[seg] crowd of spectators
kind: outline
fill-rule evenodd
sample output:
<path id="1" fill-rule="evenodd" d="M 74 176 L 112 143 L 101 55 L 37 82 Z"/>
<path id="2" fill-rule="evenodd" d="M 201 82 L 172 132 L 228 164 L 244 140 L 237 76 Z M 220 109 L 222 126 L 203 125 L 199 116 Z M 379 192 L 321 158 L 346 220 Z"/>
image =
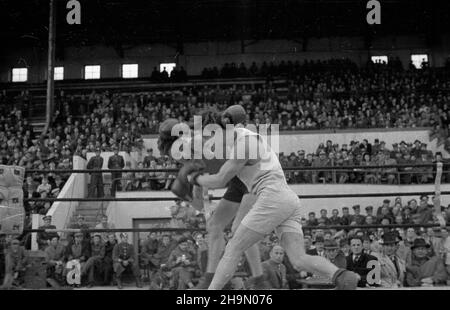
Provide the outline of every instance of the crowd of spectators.
<path id="1" fill-rule="evenodd" d="M 251 83 L 228 86 L 198 86 L 174 88 L 170 91 L 129 94 L 111 91 L 84 93 L 58 92 L 52 124 L 44 137 L 36 135 L 26 116 L 33 95 L 26 91 L 15 98 L 9 98 L 5 92 L 0 93 L 0 103 L 3 112 L 0 116 L 0 164 L 17 165 L 36 170 L 71 169 L 73 154 L 86 158 L 87 152 L 110 151 L 115 147 L 122 151 L 143 150 L 142 135 L 157 132 L 160 122 L 169 117 L 177 118 L 182 122 L 189 121 L 197 109 L 212 107 L 222 110 L 232 104 L 240 104 L 248 111 L 248 122 L 256 125 L 278 123 L 281 130 L 432 127 L 434 135 L 444 143 L 448 142 L 450 123 L 449 96 L 450 82 L 447 69 L 430 68 L 425 62 L 420 71 L 411 66 L 405 70 L 398 59 L 391 59 L 388 64 L 371 63 L 361 69 L 349 60 L 341 60 L 269 63 L 251 66 L 227 64 L 219 70 L 215 68 L 205 69 L 202 76 L 208 78 L 265 77 L 267 82 L 258 87 Z M 403 141 L 389 148 L 381 141 L 370 142 L 363 140 L 339 146 L 329 140 L 310 155 L 302 151 L 290 155 L 280 154 L 280 159 L 284 167 L 301 166 L 310 167 L 379 165 L 429 163 L 443 160 L 440 154 L 431 154 L 426 145 L 418 141 L 410 144 Z M 156 246 L 157 260 L 151 262 L 155 277 L 149 276 L 154 288 L 166 288 L 165 281 L 169 279 L 174 287 L 191 287 L 201 272 L 205 257 L 205 243 L 197 240 L 202 238 L 188 234 L 183 236 L 153 236 L 149 242 Z M 411 168 L 387 168 L 379 170 L 359 171 L 285 172 L 290 183 L 334 182 L 339 183 L 360 183 L 419 184 L 433 182 L 433 169 Z M 433 215 L 420 203 L 411 201 L 405 206 L 396 201 L 394 205 L 381 207 L 380 214 L 352 217 L 348 224 L 380 224 L 417 222 L 422 225 L 433 221 Z M 27 175 L 24 185 L 24 197 L 43 198 L 57 196 L 70 174 L 36 173 Z M 171 181 L 165 173 L 124 175 L 124 190 L 154 189 L 168 189 Z M 204 228 L 204 218 L 182 203 L 178 203 L 171 209 L 174 227 Z M 91 242 L 99 255 L 99 244 L 110 244 L 111 256 L 117 236 L 110 236 L 110 239 L 83 236 L 79 244 L 73 235 L 74 250 L 83 254 L 86 264 L 92 252 Z M 376 231 L 364 230 L 343 231 L 335 241 L 342 242 L 344 254 L 353 235 L 371 239 L 370 244 L 378 242 L 387 231 L 382 228 Z M 176 164 L 165 158 L 155 158 L 149 153 L 147 158 L 138 164 L 139 168 L 173 168 Z M 418 234 L 428 242 L 433 230 L 403 232 L 398 230 L 398 237 L 408 244 L 413 245 Z M 165 73 L 155 73 L 154 80 L 161 82 L 170 81 L 177 82 L 186 80 L 186 72 L 182 68 L 174 70 L 169 78 Z M 27 214 L 35 213 L 45 214 L 50 207 L 50 202 L 34 203 L 26 202 Z M 5 239 L 2 245 L 3 249 L 12 250 L 15 262 L 24 253 L 18 249 L 16 240 Z M 317 219 L 317 228 L 305 233 L 316 243 L 326 216 Z M 101 260 L 92 260 L 83 272 L 89 276 Z M 48 243 L 56 249 L 63 246 L 72 247 L 72 243 L 61 245 L 53 238 Z M 119 261 L 110 257 L 109 275 L 115 270 Z M 287 78 L 284 86 L 278 86 L 272 78 L 281 76 Z M 54 262 L 71 261 L 75 257 L 64 250 L 66 256 Z M 338 233 L 332 230 L 322 232 L 326 240 Z M 424 261 L 425 256 L 417 252 L 415 266 Z M 129 262 L 134 274 L 136 262 Z M 444 173 L 443 181 L 449 181 L 450 177 Z M 313 223 L 315 218 L 308 218 L 305 223 Z M 158 252 L 161 244 L 164 255 Z M 160 258 L 166 255 L 167 262 Z M 437 256 L 444 252 L 437 250 Z M 240 266 L 245 269 L 244 260 Z M 448 207 L 445 211 L 448 220 Z"/>
<path id="2" fill-rule="evenodd" d="M 434 182 L 434 167 L 392 167 L 372 169 L 363 169 L 362 167 L 367 166 L 411 165 L 432 164 L 438 162 L 443 162 L 445 167 L 442 182 L 448 182 L 450 177 L 447 165 L 440 152 L 433 153 L 427 149 L 427 144 L 415 139 L 414 143 L 402 141 L 394 144 L 390 147 L 383 141 L 375 138 L 372 143 L 365 139 L 361 141 L 351 141 L 347 144 L 340 145 L 328 140 L 324 143 L 320 143 L 315 152 L 306 154 L 305 150 L 300 150 L 296 153 L 286 154 L 280 153 L 280 161 L 283 167 L 289 168 L 294 167 L 300 167 L 304 168 L 311 167 L 312 171 L 285 171 L 288 183 L 350 183 L 383 184 L 423 184 Z M 314 168 L 333 167 L 347 167 L 353 166 L 347 170 L 315 171 Z M 361 166 L 360 168 L 354 166 Z"/>
<path id="3" fill-rule="evenodd" d="M 385 199 L 379 207 L 366 206 L 363 213 L 359 204 L 351 208 L 333 209 L 331 216 L 324 208 L 316 218 L 315 212 L 311 212 L 302 221 L 304 228 L 305 250 L 307 254 L 324 256 L 339 267 L 355 271 L 361 275 L 359 286 L 408 287 L 447 285 L 450 271 L 450 240 L 447 229 L 438 227 L 398 228 L 382 227 L 391 224 L 414 224 L 423 225 L 437 223 L 433 209 L 434 197 L 423 196 L 404 202 L 400 196 L 393 201 Z M 68 236 L 66 241 L 62 243 L 57 233 L 39 234 L 38 238 L 47 256 L 47 278 L 63 286 L 67 286 L 67 264 L 75 259 L 80 263 L 81 281 L 71 286 L 116 285 L 123 287 L 122 273 L 135 277 L 137 286 L 141 287 L 142 283 L 153 290 L 168 289 L 184 289 L 193 288 L 206 269 L 208 249 L 205 232 L 165 232 L 163 227 L 161 232 L 153 232 L 138 242 L 137 249 L 129 242 L 127 234 L 88 234 L 78 233 Z M 294 270 L 273 232 L 268 235 L 259 243 L 265 278 L 270 288 L 300 288 L 311 280 L 330 284 L 330 280 L 301 270 Z M 184 202 L 178 202 L 171 208 L 172 220 L 167 227 L 205 229 L 204 217 Z M 20 273 L 27 268 L 25 250 L 18 250 L 17 239 L 7 236 L 0 242 L 7 258 L 11 250 L 17 257 L 13 270 L 19 274 L 14 279 L 19 286 Z M 381 282 L 373 283 L 367 279 L 371 268 L 366 265 L 369 260 L 386 260 L 388 256 L 395 265 L 393 279 L 387 279 L 384 270 L 389 263 L 382 263 Z M 246 258 L 242 257 L 238 270 L 226 288 L 242 289 L 251 285 L 251 273 Z M 450 206 L 441 207 L 445 221 L 450 222 Z M 278 278 L 271 275 L 272 265 L 281 273 Z M 230 228 L 224 231 L 225 241 L 230 239 Z M 371 224 L 381 224 L 381 228 L 371 228 Z M 351 225 L 344 229 L 339 229 L 339 225 Z M 338 227 L 328 228 L 330 224 Z"/>

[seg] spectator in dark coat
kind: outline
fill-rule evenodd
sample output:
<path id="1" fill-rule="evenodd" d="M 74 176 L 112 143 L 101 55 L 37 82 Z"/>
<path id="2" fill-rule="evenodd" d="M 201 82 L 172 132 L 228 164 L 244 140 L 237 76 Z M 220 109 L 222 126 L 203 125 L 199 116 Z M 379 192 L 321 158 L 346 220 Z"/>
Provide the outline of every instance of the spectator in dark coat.
<path id="1" fill-rule="evenodd" d="M 364 287 L 368 284 L 367 279 L 367 274 L 373 269 L 368 267 L 368 262 L 378 260 L 374 256 L 363 253 L 363 244 L 362 239 L 357 237 L 353 237 L 350 241 L 351 252 L 347 258 L 347 269 L 354 272 L 358 274 L 361 278 L 358 284 L 359 287 Z"/>
<path id="2" fill-rule="evenodd" d="M 329 260 L 335 265 L 339 268 L 347 269 L 347 263 L 346 258 L 344 254 L 340 249 L 340 248 L 336 241 L 332 240 L 326 240 L 324 244 L 325 253 L 325 257 Z"/>
<path id="3" fill-rule="evenodd" d="M 416 238 L 411 248 L 412 252 L 411 261 L 406 264 L 406 282 L 407 286 L 432 286 L 445 283 L 448 276 L 442 259 L 435 255 L 430 257 L 429 254 L 430 245 L 426 243 L 424 239 L 420 238 Z"/>
<path id="4" fill-rule="evenodd" d="M 274 245 L 270 253 L 270 259 L 262 262 L 263 274 L 264 278 L 269 289 L 287 289 L 288 285 L 286 275 L 286 268 L 283 264 L 284 253 L 284 249 L 278 245 Z"/>

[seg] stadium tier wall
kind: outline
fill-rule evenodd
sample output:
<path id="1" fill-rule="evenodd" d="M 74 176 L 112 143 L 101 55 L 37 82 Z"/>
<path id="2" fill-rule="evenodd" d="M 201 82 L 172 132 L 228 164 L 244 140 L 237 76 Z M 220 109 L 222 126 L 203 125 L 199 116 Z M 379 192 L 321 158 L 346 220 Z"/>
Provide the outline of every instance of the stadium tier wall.
<path id="1" fill-rule="evenodd" d="M 83 79 L 84 65 L 102 65 L 101 78 L 121 78 L 121 64 L 132 63 L 139 63 L 139 77 L 150 77 L 153 68 L 161 63 L 175 63 L 184 67 L 189 75 L 193 76 L 200 75 L 203 68 L 216 66 L 220 68 L 223 64 L 232 62 L 239 63 L 243 62 L 249 67 L 253 61 L 259 64 L 265 61 L 298 60 L 313 59 L 348 58 L 360 65 L 365 64 L 370 56 L 383 55 L 398 56 L 406 67 L 409 62 L 411 54 L 428 54 L 431 66 L 444 66 L 450 47 L 450 36 L 442 37 L 440 46 L 431 48 L 427 46 L 425 37 L 391 36 L 376 39 L 372 42 L 372 49 L 367 51 L 363 37 L 342 37 L 315 39 L 309 39 L 305 50 L 301 41 L 297 42 L 284 40 L 245 42 L 243 46 L 240 41 L 220 42 L 184 43 L 184 53 L 180 55 L 173 46 L 158 44 L 136 46 L 125 50 L 122 59 L 113 48 L 104 46 L 78 47 L 68 47 L 56 54 L 60 56 L 56 62 L 56 66 L 65 66 L 64 79 Z M 0 83 L 6 83 L 11 81 L 11 68 L 16 67 L 27 67 L 29 71 L 29 82 L 37 83 L 46 80 L 46 64 L 47 60 L 46 49 L 38 48 L 17 48 L 13 46 L 6 46 L 0 61 Z"/>

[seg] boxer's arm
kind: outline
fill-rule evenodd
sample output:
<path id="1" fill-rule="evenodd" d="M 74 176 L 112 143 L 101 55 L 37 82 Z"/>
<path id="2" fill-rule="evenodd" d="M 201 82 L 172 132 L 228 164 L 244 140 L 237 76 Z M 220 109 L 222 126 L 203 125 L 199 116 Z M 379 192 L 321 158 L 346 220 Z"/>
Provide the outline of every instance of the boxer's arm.
<path id="1" fill-rule="evenodd" d="M 221 168 L 217 174 L 207 175 L 209 174 L 200 175 L 196 177 L 196 183 L 202 186 L 214 189 L 217 188 L 222 188 L 226 187 L 229 181 L 240 172 L 245 165 L 248 159 L 233 159 L 225 162 L 225 163 Z"/>
<path id="2" fill-rule="evenodd" d="M 250 142 L 251 137 L 247 136 L 236 140 L 233 148 L 229 154 L 233 157 L 225 162 L 222 166 L 218 173 L 210 175 L 207 174 L 195 175 L 193 180 L 195 184 L 209 188 L 213 189 L 226 187 L 228 183 L 234 176 L 238 175 L 248 161 L 249 157 L 250 150 L 249 149 L 252 144 Z M 241 151 L 245 151 L 242 155 Z"/>
<path id="3" fill-rule="evenodd" d="M 191 204 L 196 210 L 201 211 L 203 210 L 204 206 L 204 198 L 203 191 L 204 193 L 204 188 L 199 186 L 194 185 L 193 190 L 193 199 L 191 203 Z"/>

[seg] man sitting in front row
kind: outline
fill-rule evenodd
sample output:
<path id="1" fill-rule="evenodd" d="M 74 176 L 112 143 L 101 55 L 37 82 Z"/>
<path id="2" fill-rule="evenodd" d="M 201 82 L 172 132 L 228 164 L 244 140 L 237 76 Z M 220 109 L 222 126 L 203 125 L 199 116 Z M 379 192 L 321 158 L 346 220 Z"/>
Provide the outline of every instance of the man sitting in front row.
<path id="1" fill-rule="evenodd" d="M 113 250 L 113 265 L 116 276 L 117 284 L 118 288 L 122 290 L 122 283 L 121 278 L 122 274 L 126 269 L 131 270 L 136 280 L 136 286 L 139 288 L 143 287 L 140 281 L 140 274 L 138 264 L 135 260 L 135 253 L 133 245 L 128 243 L 128 235 L 125 233 L 120 233 L 120 243 L 116 245 Z"/>

